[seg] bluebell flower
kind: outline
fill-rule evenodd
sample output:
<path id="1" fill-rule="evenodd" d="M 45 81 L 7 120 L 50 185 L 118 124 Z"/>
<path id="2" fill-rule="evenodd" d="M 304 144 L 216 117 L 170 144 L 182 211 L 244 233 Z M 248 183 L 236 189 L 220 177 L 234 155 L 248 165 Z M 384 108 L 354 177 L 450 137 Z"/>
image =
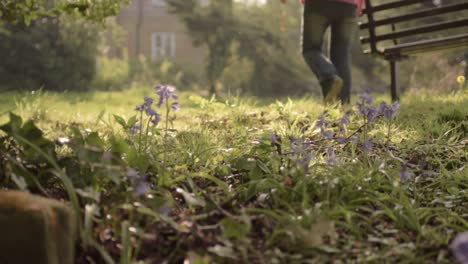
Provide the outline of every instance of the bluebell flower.
<path id="1" fill-rule="evenodd" d="M 141 113 L 144 112 L 150 118 L 150 122 L 155 126 L 159 123 L 160 119 L 161 119 L 159 114 L 152 108 L 153 100 L 153 98 L 146 96 L 144 98 L 144 102 L 142 105 L 138 105 L 135 109 L 137 111 Z M 135 124 L 131 129 L 131 134 L 134 135 L 139 131 L 141 130 L 141 125 L 139 125 Z"/>
<path id="2" fill-rule="evenodd" d="M 135 107 L 135 111 L 139 112 L 143 112 L 145 109 L 145 105 L 143 104 L 144 105 L 139 105 Z"/>
<path id="3" fill-rule="evenodd" d="M 133 182 L 134 186 L 134 193 L 139 196 L 142 196 L 146 194 L 151 190 L 150 185 L 147 181 L 147 178 L 145 174 L 143 174 L 139 173 L 136 169 L 132 168 L 127 172 L 127 177 Z"/>
<path id="4" fill-rule="evenodd" d="M 293 153 L 295 157 L 295 161 L 297 166 L 303 166 L 304 172 L 307 174 L 309 171 L 309 164 L 313 157 L 313 155 L 309 146 L 308 142 L 303 138 L 296 139 L 292 138 L 290 138 L 290 148 Z"/>
<path id="5" fill-rule="evenodd" d="M 369 105 L 373 103 L 373 98 L 366 92 L 358 94 L 358 98 L 361 99 L 362 103 L 363 101 L 364 103 Z"/>
<path id="6" fill-rule="evenodd" d="M 348 137 L 339 137 L 337 140 L 339 144 L 346 144 L 348 139 L 346 138 Z"/>
<path id="7" fill-rule="evenodd" d="M 171 106 L 171 109 L 175 112 L 179 111 L 180 110 L 180 106 L 178 102 L 173 102 Z"/>
<path id="8" fill-rule="evenodd" d="M 313 155 L 311 151 L 309 150 L 307 150 L 303 158 L 302 163 L 304 167 L 303 167 L 305 175 L 309 173 L 309 165 L 312 159 L 313 159 Z"/>
<path id="9" fill-rule="evenodd" d="M 179 98 L 178 97 L 175 93 L 176 88 L 172 86 L 161 85 L 157 85 L 155 88 L 156 92 L 159 96 L 159 100 L 156 106 L 160 108 L 163 105 L 165 101 L 169 100 L 171 97 L 173 100 L 177 100 Z"/>
<path id="10" fill-rule="evenodd" d="M 326 165 L 330 166 L 335 165 L 339 162 L 338 161 L 337 159 L 333 148 L 329 147 L 328 149 L 327 147 L 327 154 L 328 156 L 326 160 Z"/>
<path id="11" fill-rule="evenodd" d="M 137 124 L 135 124 L 131 127 L 130 132 L 133 136 L 134 135 L 140 131 L 141 129 L 141 125 Z"/>
<path id="12" fill-rule="evenodd" d="M 156 113 L 154 114 L 156 115 L 153 115 L 150 121 L 154 126 L 157 126 L 159 123 L 161 119 L 161 118 L 160 114 Z"/>
<path id="13" fill-rule="evenodd" d="M 426 160 L 424 158 L 419 164 L 420 169 L 423 170 L 426 168 L 427 168 L 428 164 Z"/>
<path id="14" fill-rule="evenodd" d="M 432 177 L 434 174 L 434 172 L 430 171 L 423 171 L 421 174 L 421 176 L 425 178 Z"/>
<path id="15" fill-rule="evenodd" d="M 322 129 L 321 130 L 321 134 L 324 138 L 328 139 L 332 139 L 334 135 L 335 134 L 331 131 L 329 131 Z"/>
<path id="16" fill-rule="evenodd" d="M 151 108 L 147 108 L 145 111 L 147 116 L 151 116 L 150 117 L 157 115 L 157 112 L 153 109 Z"/>
<path id="17" fill-rule="evenodd" d="M 373 107 L 367 107 L 365 110 L 365 114 L 368 121 L 368 122 L 372 122 L 373 121 L 377 118 L 378 114 L 377 108 Z"/>
<path id="18" fill-rule="evenodd" d="M 396 113 L 400 106 L 399 102 L 395 102 L 391 105 L 390 110 L 391 108 L 391 113 L 390 118 L 394 118 L 396 115 Z"/>
<path id="19" fill-rule="evenodd" d="M 391 105 L 389 105 L 384 102 L 382 102 L 379 106 L 378 110 L 380 114 L 381 114 L 388 120 L 395 118 L 396 114 L 396 112 L 399 108 L 399 104 L 400 103 L 396 102 Z"/>
<path id="20" fill-rule="evenodd" d="M 273 133 L 269 136 L 269 139 L 272 146 L 279 144 L 280 140 L 281 140 L 279 134 L 278 136 L 276 132 L 275 132 Z"/>
<path id="21" fill-rule="evenodd" d="M 151 97 L 145 96 L 144 99 L 144 103 L 141 105 L 136 106 L 135 111 L 140 112 L 145 112 L 147 116 L 153 116 L 157 114 L 155 110 L 152 108 L 153 100 Z"/>
<path id="22" fill-rule="evenodd" d="M 321 129 L 325 128 L 329 126 L 329 122 L 325 120 L 325 118 L 327 114 L 327 112 L 325 112 L 321 114 L 317 119 L 315 127 L 317 128 L 321 128 Z"/>
<path id="23" fill-rule="evenodd" d="M 297 139 L 297 140 L 291 137 L 290 140 L 290 148 L 292 152 L 296 155 L 300 155 L 302 151 L 301 146 L 302 148 L 303 139 L 301 138 Z"/>
<path id="24" fill-rule="evenodd" d="M 136 169 L 132 168 L 127 172 L 127 177 L 133 180 L 136 180 L 138 176 L 138 171 Z"/>
<path id="25" fill-rule="evenodd" d="M 149 107 L 150 106 L 152 105 L 153 101 L 154 100 L 150 97 L 146 96 L 144 97 L 144 101 L 145 103 L 144 104 Z"/>
<path id="26" fill-rule="evenodd" d="M 135 187 L 135 189 L 134 193 L 139 196 L 143 196 L 147 194 L 151 189 L 149 184 L 145 181 L 141 180 L 139 181 L 138 181 Z"/>
<path id="27" fill-rule="evenodd" d="M 350 123 L 349 116 L 350 112 L 348 110 L 347 113 L 346 111 L 340 119 L 340 122 L 339 122 L 341 126 L 342 126 L 346 125 Z"/>
<path id="28" fill-rule="evenodd" d="M 467 264 L 468 262 L 468 232 L 463 232 L 465 233 L 458 234 L 455 239 L 454 239 L 450 245 L 450 248 L 457 261 L 461 264 Z"/>
<path id="29" fill-rule="evenodd" d="M 363 142 L 362 144 L 364 149 L 368 152 L 372 152 L 374 144 L 373 143 L 371 139 L 368 139 L 364 141 Z"/>
<path id="30" fill-rule="evenodd" d="M 162 205 L 164 206 L 161 206 L 158 210 L 159 213 L 164 216 L 168 217 L 170 214 L 172 210 L 172 208 L 168 206 Z"/>
<path id="31" fill-rule="evenodd" d="M 411 173 L 407 171 L 407 166 L 404 164 L 403 164 L 400 171 L 400 178 L 401 182 L 405 182 L 411 178 L 412 176 L 412 174 Z"/>
<path id="32" fill-rule="evenodd" d="M 365 107 L 363 103 L 358 101 L 357 103 L 356 101 L 356 104 L 358 111 L 361 115 L 365 115 Z"/>

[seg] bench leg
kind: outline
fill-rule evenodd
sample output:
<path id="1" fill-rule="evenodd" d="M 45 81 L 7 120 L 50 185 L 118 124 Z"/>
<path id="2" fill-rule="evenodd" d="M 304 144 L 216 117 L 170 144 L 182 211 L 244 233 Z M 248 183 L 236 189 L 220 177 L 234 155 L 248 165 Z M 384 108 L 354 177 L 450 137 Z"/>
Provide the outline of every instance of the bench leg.
<path id="1" fill-rule="evenodd" d="M 400 84 L 399 75 L 399 62 L 395 60 L 391 60 L 390 62 L 391 78 L 391 97 L 393 102 L 398 101 L 399 101 L 399 96 L 398 92 Z"/>

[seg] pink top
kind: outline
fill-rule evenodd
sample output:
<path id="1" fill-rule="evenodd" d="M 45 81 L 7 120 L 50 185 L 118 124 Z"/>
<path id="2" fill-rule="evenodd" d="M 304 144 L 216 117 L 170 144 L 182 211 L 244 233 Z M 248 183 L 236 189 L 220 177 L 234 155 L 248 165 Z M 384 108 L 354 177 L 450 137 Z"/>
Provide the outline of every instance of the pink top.
<path id="1" fill-rule="evenodd" d="M 363 1 L 364 0 L 329 0 L 332 1 L 336 1 L 343 2 L 355 5 L 357 6 L 357 15 L 360 16 L 362 15 Z M 304 4 L 305 0 L 301 0 L 302 4 Z"/>

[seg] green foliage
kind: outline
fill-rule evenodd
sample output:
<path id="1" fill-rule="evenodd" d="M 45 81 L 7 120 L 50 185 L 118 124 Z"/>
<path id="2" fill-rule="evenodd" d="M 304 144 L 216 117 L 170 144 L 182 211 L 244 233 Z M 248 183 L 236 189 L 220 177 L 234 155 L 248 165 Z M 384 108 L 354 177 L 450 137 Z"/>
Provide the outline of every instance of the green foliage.
<path id="1" fill-rule="evenodd" d="M 82 246 L 79 257 L 110 263 L 129 263 L 137 261 L 178 263 L 188 260 L 198 263 L 248 263 L 260 258 L 267 263 L 320 263 L 338 260 L 351 263 L 374 262 L 403 262 L 452 263 L 453 259 L 448 250 L 448 244 L 456 234 L 468 228 L 466 203 L 468 182 L 466 171 L 467 93 L 459 93 L 436 98 L 422 95 L 416 98 L 405 98 L 396 119 L 369 118 L 365 109 L 373 106 L 330 109 L 320 117 L 323 109 L 315 100 L 289 100 L 285 102 L 271 102 L 239 98 L 232 98 L 224 102 L 185 94 L 181 99 L 182 111 L 171 114 L 174 125 L 160 132 L 158 127 L 133 134 L 129 133 L 137 120 L 132 109 L 147 91 L 134 90 L 117 93 L 93 93 L 82 109 L 79 123 L 73 110 L 78 107 L 56 102 L 69 100 L 66 95 L 41 94 L 36 100 L 44 102 L 51 111 L 57 106 L 72 119 L 50 114 L 34 122 L 34 129 L 29 129 L 17 115 L 11 115 L 1 128 L 4 133 L 0 141 L 0 186 L 14 189 L 18 178 L 34 179 L 43 186 L 40 190 L 33 181 L 25 180 L 27 189 L 60 197 L 64 185 L 50 171 L 56 172 L 50 162 L 44 165 L 24 154 L 27 147 L 16 135 L 20 133 L 31 138 L 49 138 L 48 142 L 53 142 L 58 166 L 72 181 L 79 200 L 82 219 Z M 336 143 L 336 137 L 341 133 L 359 138 L 346 144 Z M 373 137 L 374 145 L 372 151 L 365 150 L 362 142 Z M 97 108 L 106 99 L 108 114 L 97 114 Z M 342 115 L 349 109 L 349 123 L 342 127 Z M 328 147 L 333 148 L 338 163 L 331 162 Z M 141 180 L 148 184 L 143 194 L 139 193 Z M 307 160 L 307 150 L 314 154 L 311 160 Z M 295 140 L 303 138 L 307 144 L 303 145 Z M 103 256 L 98 258 L 93 246 Z M 402 164 L 406 165 L 406 171 L 402 174 Z M 326 120 L 328 125 L 317 125 Z M 327 130 L 334 133 L 328 138 Z"/>
<path id="2" fill-rule="evenodd" d="M 261 95 L 280 95 L 286 93 L 303 93 L 307 91 L 311 76 L 307 68 L 301 62 L 297 50 L 297 39 L 292 40 L 291 36 L 272 26 L 278 18 L 272 10 L 264 10 L 268 7 L 243 6 L 242 4 L 231 1 L 215 1 L 207 6 L 202 6 L 195 0 L 167 0 L 173 12 L 183 20 L 195 44 L 206 46 L 208 50 L 207 62 L 205 70 L 211 93 L 215 94 L 218 88 L 223 94 L 228 92 Z M 299 20 L 297 19 L 297 27 L 299 27 Z"/>
<path id="3" fill-rule="evenodd" d="M 9 24 L 5 25 L 7 32 L 0 35 L 0 56 L 4 59 L 0 69 L 0 86 L 3 88 L 19 90 L 35 90 L 41 88 L 52 90 L 87 90 L 95 73 L 95 57 L 97 53 L 97 33 L 95 27 L 81 21 L 76 21 L 70 18 L 54 19 L 43 19 L 36 21 L 29 26 L 22 24 Z"/>
<path id="4" fill-rule="evenodd" d="M 71 1 L 51 0 L 3 0 L 0 4 L 0 21 L 16 23 L 24 23 L 28 25 L 32 22 L 45 16 L 59 16 L 65 14 L 80 17 L 94 21 L 102 21 L 104 18 L 117 15 L 123 5 L 129 3 L 129 0 L 108 0 L 94 1 L 78 0 L 70 2 Z"/>
<path id="5" fill-rule="evenodd" d="M 203 83 L 199 73 L 187 67 L 168 60 L 153 62 L 143 57 L 135 60 L 131 60 L 114 58 L 108 58 L 100 56 L 98 59 L 96 75 L 92 83 L 92 87 L 101 90 L 121 90 L 131 85 L 146 85 L 154 83 L 169 83 L 183 90 L 196 90 Z"/>

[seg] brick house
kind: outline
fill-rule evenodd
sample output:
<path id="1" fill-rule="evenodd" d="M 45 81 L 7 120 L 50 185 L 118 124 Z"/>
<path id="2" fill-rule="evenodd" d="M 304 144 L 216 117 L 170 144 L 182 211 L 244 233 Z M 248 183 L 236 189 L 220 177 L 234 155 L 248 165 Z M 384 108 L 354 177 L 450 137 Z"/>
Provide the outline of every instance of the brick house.
<path id="1" fill-rule="evenodd" d="M 169 13 L 167 5 L 164 0 L 134 0 L 129 6 L 125 7 L 117 17 L 117 23 L 126 31 L 127 35 L 126 46 L 129 58 L 134 58 L 139 55 L 143 55 L 147 58 L 156 61 L 166 58 L 182 64 L 196 65 L 202 63 L 206 53 L 205 49 L 193 46 L 192 41 L 183 23 L 176 15 Z M 208 4 L 207 0 L 202 0 L 202 4 Z"/>

